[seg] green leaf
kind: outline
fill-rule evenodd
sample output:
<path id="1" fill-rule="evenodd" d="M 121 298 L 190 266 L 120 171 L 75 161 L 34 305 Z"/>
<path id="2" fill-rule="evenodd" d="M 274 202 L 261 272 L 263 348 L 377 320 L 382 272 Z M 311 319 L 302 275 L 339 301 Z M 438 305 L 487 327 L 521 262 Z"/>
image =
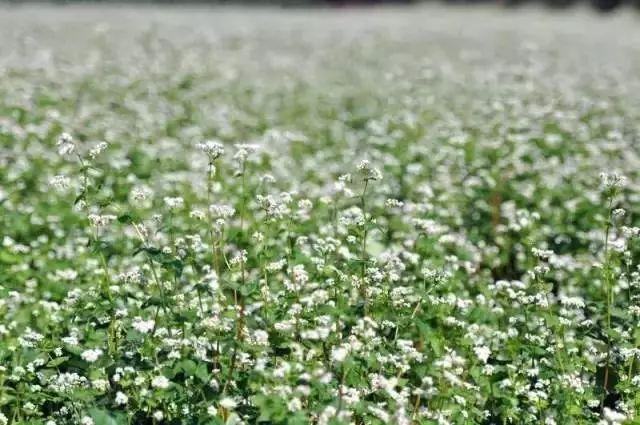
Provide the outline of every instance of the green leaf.
<path id="1" fill-rule="evenodd" d="M 92 245 L 92 249 L 93 253 L 101 253 L 107 256 L 108 256 L 114 252 L 113 247 L 111 243 L 107 241 L 103 240 L 95 240 Z"/>
<path id="2" fill-rule="evenodd" d="M 102 409 L 93 408 L 88 411 L 90 416 L 94 421 L 94 425 L 122 425 L 126 424 L 126 418 L 121 414 L 113 415 Z"/>
<path id="3" fill-rule="evenodd" d="M 210 377 L 206 364 L 202 363 L 199 363 L 195 371 L 195 375 L 200 381 L 204 383 L 208 383 L 210 381 Z"/>
<path id="4" fill-rule="evenodd" d="M 126 213 L 121 215 L 117 217 L 118 222 L 125 224 L 130 224 L 137 220 L 130 214 L 128 213 Z"/>
<path id="5" fill-rule="evenodd" d="M 86 196 L 86 191 L 82 191 L 75 199 L 73 204 L 75 205 L 82 200 L 84 200 Z"/>
<path id="6" fill-rule="evenodd" d="M 175 365 L 174 370 L 174 371 L 178 372 L 182 372 L 187 376 L 194 376 L 196 369 L 197 365 L 196 364 L 193 360 L 182 360 Z"/>
<path id="7" fill-rule="evenodd" d="M 51 368 L 56 367 L 69 360 L 69 357 L 67 356 L 64 356 L 53 359 L 46 364 L 46 367 L 50 367 Z"/>

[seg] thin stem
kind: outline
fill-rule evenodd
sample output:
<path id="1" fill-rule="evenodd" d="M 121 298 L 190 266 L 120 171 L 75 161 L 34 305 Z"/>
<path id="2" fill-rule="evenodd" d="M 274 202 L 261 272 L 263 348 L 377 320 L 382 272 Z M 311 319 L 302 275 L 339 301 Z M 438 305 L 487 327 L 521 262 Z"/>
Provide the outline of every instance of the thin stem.
<path id="1" fill-rule="evenodd" d="M 158 276 L 152 259 L 148 252 L 145 252 L 145 258 L 146 258 L 152 273 L 152 275 L 161 295 L 162 307 L 163 310 L 166 314 L 167 308 L 166 303 L 166 297 L 163 286 Z M 135 231 L 143 244 L 144 248 L 149 248 L 146 239 L 139 229 L 137 224 L 133 222 L 133 226 Z M 153 329 L 151 333 L 152 337 L 154 335 L 157 327 L 157 320 L 160 307 L 159 305 L 156 310 Z"/>
<path id="2" fill-rule="evenodd" d="M 366 263 L 367 265 L 366 257 L 368 225 L 366 211 L 366 193 L 368 186 L 368 179 L 365 179 L 363 191 L 361 195 L 361 207 L 364 217 L 364 228 L 362 241 L 361 248 L 361 271 L 360 278 L 361 286 L 360 288 L 364 303 L 364 313 L 366 316 L 368 308 L 366 294 L 365 281 Z"/>
<path id="3" fill-rule="evenodd" d="M 612 294 L 610 270 L 610 261 L 608 248 L 612 218 L 612 207 L 614 195 L 612 193 L 609 198 L 608 207 L 608 217 L 605 230 L 604 251 L 604 272 L 606 304 L 606 362 L 603 381 L 603 392 L 601 400 L 601 414 L 604 410 L 604 403 L 608 390 L 609 372 L 611 357 L 611 342 L 610 338 L 611 330 L 611 313 L 612 301 L 611 294 Z"/>

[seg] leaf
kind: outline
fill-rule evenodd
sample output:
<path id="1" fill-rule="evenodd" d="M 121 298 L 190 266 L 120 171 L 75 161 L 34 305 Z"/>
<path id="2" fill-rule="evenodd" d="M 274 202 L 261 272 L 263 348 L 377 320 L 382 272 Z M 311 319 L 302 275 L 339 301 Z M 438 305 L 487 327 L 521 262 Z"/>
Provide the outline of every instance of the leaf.
<path id="1" fill-rule="evenodd" d="M 101 208 L 105 208 L 113 203 L 113 198 L 111 197 L 107 197 L 107 198 L 100 200 L 97 202 L 98 204 Z"/>
<path id="2" fill-rule="evenodd" d="M 53 359 L 46 364 L 46 367 L 54 368 L 69 360 L 69 357 L 67 356 L 64 356 Z"/>
<path id="3" fill-rule="evenodd" d="M 82 200 L 84 200 L 86 196 L 86 191 L 82 191 L 75 199 L 73 205 L 75 205 Z"/>
<path id="4" fill-rule="evenodd" d="M 19 263 L 24 260 L 24 257 L 19 256 L 3 250 L 4 251 L 0 251 L 0 262 L 8 264 L 15 264 Z"/>
<path id="5" fill-rule="evenodd" d="M 165 305 L 163 300 L 160 296 L 150 296 L 142 305 L 142 307 L 157 306 L 161 306 Z"/>
<path id="6" fill-rule="evenodd" d="M 148 254 L 152 257 L 155 257 L 161 254 L 161 250 L 157 248 L 153 247 L 141 247 L 136 253 L 142 252 L 146 252 Z"/>
<path id="7" fill-rule="evenodd" d="M 121 215 L 117 217 L 118 222 L 125 224 L 130 224 L 134 222 L 135 221 L 134 217 L 130 214 L 128 213 L 126 213 Z"/>
<path id="8" fill-rule="evenodd" d="M 174 370 L 174 371 L 179 372 L 183 372 L 185 376 L 194 376 L 197 365 L 196 364 L 193 360 L 182 360 L 175 365 Z"/>
<path id="9" fill-rule="evenodd" d="M 106 411 L 100 409 L 94 408 L 89 410 L 89 415 L 94 421 L 94 425 L 121 425 L 126 424 L 126 419 L 121 415 L 113 416 Z"/>
<path id="10" fill-rule="evenodd" d="M 260 417 L 258 418 L 258 422 L 280 421 L 285 419 L 287 412 L 286 407 L 280 399 L 274 396 L 268 396 L 260 394 L 254 396 L 252 400 L 259 409 L 260 413 Z"/>
<path id="11" fill-rule="evenodd" d="M 208 383 L 210 381 L 210 377 L 206 364 L 202 363 L 200 363 L 197 367 L 195 371 L 195 376 L 199 379 L 204 383 Z"/>
<path id="12" fill-rule="evenodd" d="M 176 258 L 172 258 L 174 259 L 169 259 L 162 261 L 161 262 L 164 268 L 168 270 L 173 272 L 177 278 L 178 277 L 182 274 L 184 267 L 184 263 L 180 260 Z"/>
<path id="13" fill-rule="evenodd" d="M 92 245 L 92 249 L 93 253 L 101 253 L 107 256 L 109 256 L 112 252 L 113 254 L 113 247 L 111 243 L 107 241 L 103 240 L 95 240 Z"/>

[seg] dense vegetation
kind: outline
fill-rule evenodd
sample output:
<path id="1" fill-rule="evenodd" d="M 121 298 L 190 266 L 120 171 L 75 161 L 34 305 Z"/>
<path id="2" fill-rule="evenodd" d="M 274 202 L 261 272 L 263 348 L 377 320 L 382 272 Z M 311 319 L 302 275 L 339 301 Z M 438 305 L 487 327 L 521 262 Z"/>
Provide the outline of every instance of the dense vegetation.
<path id="1" fill-rule="evenodd" d="M 640 237 L 639 219 L 640 51 L 635 24 L 623 16 L 603 22 L 585 15 L 560 20 L 540 12 L 503 16 L 493 11 L 423 10 L 336 13 L 112 10 L 86 9 L 9 9 L 0 14 L 0 300 L 0 424 L 531 424 L 638 423 L 640 404 Z"/>

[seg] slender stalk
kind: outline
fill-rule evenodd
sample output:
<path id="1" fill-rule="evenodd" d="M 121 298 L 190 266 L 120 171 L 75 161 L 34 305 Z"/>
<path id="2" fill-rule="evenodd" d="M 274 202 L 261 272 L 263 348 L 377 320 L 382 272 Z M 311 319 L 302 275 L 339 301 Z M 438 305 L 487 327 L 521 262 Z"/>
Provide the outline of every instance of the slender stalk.
<path id="1" fill-rule="evenodd" d="M 366 251 L 367 247 L 368 223 L 366 214 L 366 193 L 368 186 L 368 179 L 365 179 L 363 191 L 361 195 L 361 208 L 365 219 L 364 228 L 361 246 L 361 265 L 360 280 L 361 284 L 360 289 L 364 304 L 364 314 L 367 315 L 368 306 L 366 294 L 365 281 L 366 263 L 367 265 L 366 256 L 367 256 Z"/>
<path id="2" fill-rule="evenodd" d="M 152 273 L 152 275 L 160 293 L 162 304 L 162 309 L 166 314 L 167 308 L 166 295 L 162 284 L 158 276 L 153 260 L 149 254 L 145 251 L 145 257 L 150 268 Z M 142 233 L 139 229 L 137 224 L 133 222 L 133 227 L 145 248 L 148 248 L 148 244 L 146 239 Z M 159 312 L 160 306 L 157 306 L 156 310 L 153 329 L 151 333 L 152 337 L 154 335 L 157 327 L 157 320 Z"/>
<path id="3" fill-rule="evenodd" d="M 601 399 L 601 414 L 604 410 L 604 404 L 606 396 L 608 392 L 609 378 L 609 373 L 611 358 L 611 342 L 610 338 L 611 330 L 612 289 L 612 288 L 609 252 L 609 244 L 610 232 L 612 221 L 612 207 L 614 195 L 612 193 L 609 198 L 608 207 L 608 217 L 605 230 L 604 251 L 604 263 L 603 268 L 605 285 L 606 307 L 606 361 L 603 382 L 603 391 Z"/>

